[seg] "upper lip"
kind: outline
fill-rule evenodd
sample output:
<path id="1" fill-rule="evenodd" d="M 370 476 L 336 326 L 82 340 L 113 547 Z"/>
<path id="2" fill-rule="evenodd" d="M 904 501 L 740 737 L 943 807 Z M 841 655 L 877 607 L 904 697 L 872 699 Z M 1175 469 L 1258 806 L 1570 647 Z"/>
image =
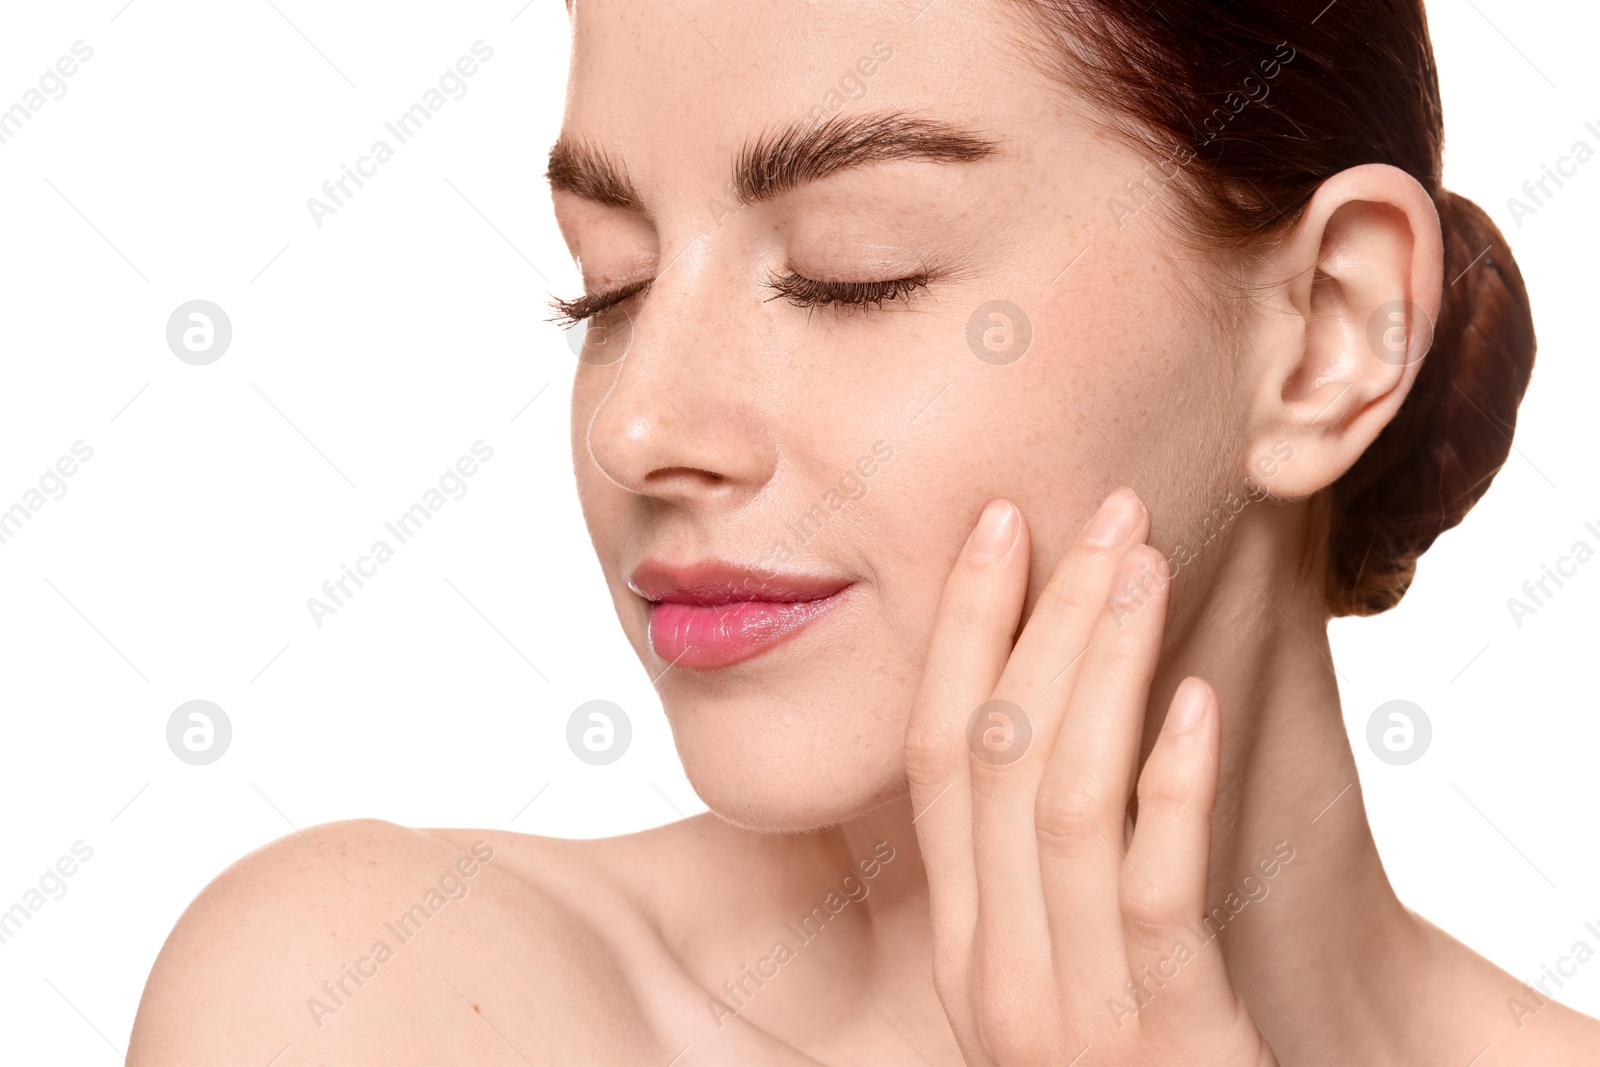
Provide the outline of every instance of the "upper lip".
<path id="1" fill-rule="evenodd" d="M 634 591 L 649 601 L 701 605 L 714 605 L 755 601 L 778 602 L 801 602 L 817 600 L 833 595 L 852 583 L 849 579 L 806 574 L 779 574 L 720 560 L 706 560 L 683 565 L 648 558 L 633 571 L 628 582 Z"/>

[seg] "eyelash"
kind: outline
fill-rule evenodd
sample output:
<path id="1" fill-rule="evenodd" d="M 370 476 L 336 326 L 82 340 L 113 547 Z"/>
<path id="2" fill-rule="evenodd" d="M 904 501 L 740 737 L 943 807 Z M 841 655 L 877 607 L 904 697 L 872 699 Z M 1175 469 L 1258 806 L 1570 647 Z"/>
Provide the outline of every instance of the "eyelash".
<path id="1" fill-rule="evenodd" d="M 647 289 L 652 284 L 652 280 L 634 283 L 615 289 L 594 294 L 586 294 L 574 299 L 552 297 L 548 304 L 555 313 L 549 320 L 562 327 L 569 327 L 597 315 Z"/>
<path id="2" fill-rule="evenodd" d="M 793 273 L 783 276 L 769 276 L 768 285 L 777 292 L 767 300 L 785 298 L 798 307 L 810 308 L 837 305 L 844 309 L 860 307 L 864 315 L 871 307 L 881 309 L 885 302 L 908 299 L 917 290 L 926 287 L 933 278 L 929 273 L 920 272 L 907 277 L 882 281 L 854 282 L 824 282 Z"/>
<path id="3" fill-rule="evenodd" d="M 795 306 L 807 308 L 837 306 L 841 311 L 860 307 L 864 315 L 871 307 L 881 309 L 886 302 L 909 299 L 918 289 L 924 288 L 934 279 L 930 273 L 922 272 L 911 276 L 883 281 L 855 282 L 830 282 L 813 279 L 795 273 L 769 276 L 767 286 L 777 292 L 767 300 L 786 298 Z M 654 279 L 595 294 L 586 294 L 574 299 L 551 298 L 550 306 L 557 314 L 549 320 L 565 328 L 599 314 L 648 289 Z"/>

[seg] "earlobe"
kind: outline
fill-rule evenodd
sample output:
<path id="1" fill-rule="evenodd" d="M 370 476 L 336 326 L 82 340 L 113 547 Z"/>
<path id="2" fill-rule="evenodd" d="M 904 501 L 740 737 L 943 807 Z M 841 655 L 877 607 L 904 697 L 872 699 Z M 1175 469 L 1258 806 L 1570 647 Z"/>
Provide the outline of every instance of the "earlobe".
<path id="1" fill-rule="evenodd" d="M 1350 468 L 1399 410 L 1431 345 L 1441 294 L 1443 248 L 1437 211 L 1430 196 L 1413 177 L 1390 165 L 1369 164 L 1344 171 L 1320 185 L 1294 230 L 1264 268 L 1278 285 L 1265 326 L 1252 336 L 1268 347 L 1254 363 L 1262 372 L 1253 394 L 1246 472 L 1275 496 L 1305 497 L 1333 483 Z"/>

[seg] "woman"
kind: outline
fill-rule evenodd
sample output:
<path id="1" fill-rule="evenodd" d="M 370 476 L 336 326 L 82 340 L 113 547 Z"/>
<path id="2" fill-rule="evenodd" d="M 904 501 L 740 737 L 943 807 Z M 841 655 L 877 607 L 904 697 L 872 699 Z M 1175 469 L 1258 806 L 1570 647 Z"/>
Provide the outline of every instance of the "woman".
<path id="1" fill-rule="evenodd" d="M 549 169 L 558 217 L 588 292 L 557 307 L 591 326 L 573 391 L 574 460 L 585 515 L 623 627 L 659 690 L 687 773 L 713 813 L 619 839 L 568 842 L 486 830 L 412 830 L 373 820 L 322 825 L 247 855 L 202 892 L 170 936 L 145 990 L 129 1055 L 139 1062 L 1066 1063 L 1575 1063 L 1596 1058 L 1600 1026 L 1522 984 L 1403 907 L 1387 882 L 1366 822 L 1325 631 L 1328 618 L 1392 607 L 1426 546 L 1470 509 L 1504 459 L 1535 348 L 1527 296 L 1505 241 L 1480 209 L 1441 187 L 1438 89 L 1420 0 L 1129 5 L 1113 0 L 944 0 L 834 6 L 582 1 L 573 8 L 574 52 L 565 123 Z"/>

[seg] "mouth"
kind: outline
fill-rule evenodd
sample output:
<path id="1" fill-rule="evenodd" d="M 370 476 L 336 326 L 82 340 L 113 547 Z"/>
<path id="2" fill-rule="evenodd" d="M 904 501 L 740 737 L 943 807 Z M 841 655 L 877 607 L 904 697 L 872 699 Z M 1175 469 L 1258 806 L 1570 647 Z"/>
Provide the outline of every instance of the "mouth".
<path id="1" fill-rule="evenodd" d="M 652 650 L 671 665 L 706 670 L 732 666 L 783 644 L 839 604 L 852 581 L 835 577 L 795 574 L 777 574 L 717 561 L 678 565 L 648 559 L 631 574 L 630 587 L 650 603 L 648 631 Z"/>

